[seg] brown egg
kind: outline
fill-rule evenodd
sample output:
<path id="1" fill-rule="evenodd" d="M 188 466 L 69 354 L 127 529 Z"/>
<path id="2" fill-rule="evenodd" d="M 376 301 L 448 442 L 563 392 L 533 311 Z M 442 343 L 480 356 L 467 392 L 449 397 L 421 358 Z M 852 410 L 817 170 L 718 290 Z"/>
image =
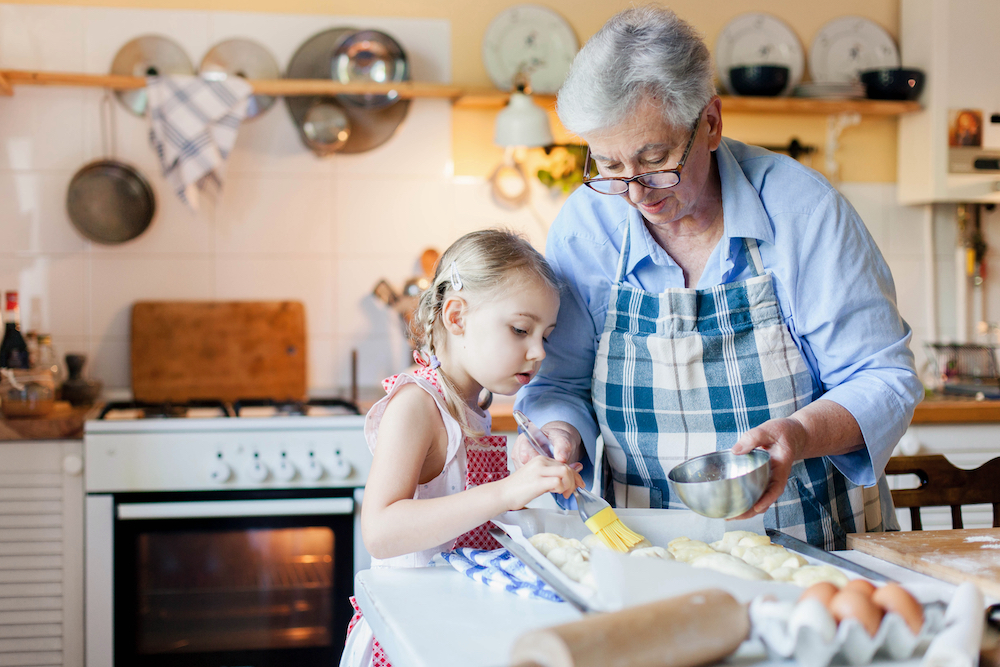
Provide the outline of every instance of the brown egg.
<path id="1" fill-rule="evenodd" d="M 856 590 L 842 590 L 834 596 L 829 605 L 829 609 L 838 623 L 848 618 L 854 618 L 859 622 L 870 636 L 874 636 L 877 631 L 884 613 L 882 608 L 875 604 L 870 597 Z"/>
<path id="2" fill-rule="evenodd" d="M 872 596 L 872 601 L 883 609 L 886 613 L 893 612 L 902 617 L 914 635 L 918 634 L 923 625 L 924 617 L 922 605 L 907 591 L 900 585 L 893 583 L 888 583 L 876 589 Z"/>
<path id="3" fill-rule="evenodd" d="M 830 600 L 838 593 L 839 589 L 835 584 L 828 582 L 820 582 L 810 586 L 804 590 L 799 599 L 799 601 L 809 598 L 814 598 L 821 602 L 824 606 L 829 607 Z"/>
<path id="4" fill-rule="evenodd" d="M 875 585 L 865 579 L 851 579 L 843 588 L 843 590 L 855 590 L 864 594 L 870 597 L 876 589 Z"/>

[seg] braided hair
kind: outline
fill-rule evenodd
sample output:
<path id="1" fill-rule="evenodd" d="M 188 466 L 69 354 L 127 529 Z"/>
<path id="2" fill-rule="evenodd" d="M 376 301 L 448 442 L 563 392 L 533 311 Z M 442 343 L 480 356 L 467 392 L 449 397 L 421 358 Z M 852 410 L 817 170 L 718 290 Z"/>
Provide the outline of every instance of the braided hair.
<path id="1" fill-rule="evenodd" d="M 422 355 L 429 358 L 444 350 L 446 339 L 442 315 L 443 304 L 450 295 L 460 293 L 472 305 L 484 302 L 487 297 L 497 298 L 507 289 L 518 284 L 518 279 L 529 276 L 559 291 L 559 282 L 554 272 L 541 254 L 522 237 L 510 231 L 495 229 L 487 229 L 466 234 L 453 243 L 440 258 L 431 284 L 421 295 L 411 323 L 411 333 L 417 342 Z M 483 435 L 470 424 L 467 407 L 452 379 L 439 367 L 439 375 L 446 404 L 451 415 L 458 421 L 466 435 L 476 437 Z M 492 399 L 492 395 L 487 390 L 479 406 L 486 409 Z"/>

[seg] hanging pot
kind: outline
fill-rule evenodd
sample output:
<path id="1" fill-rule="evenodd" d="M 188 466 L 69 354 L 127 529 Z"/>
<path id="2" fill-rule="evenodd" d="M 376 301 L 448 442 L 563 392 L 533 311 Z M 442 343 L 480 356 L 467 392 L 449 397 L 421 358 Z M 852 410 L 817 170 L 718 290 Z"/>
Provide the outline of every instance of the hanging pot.
<path id="1" fill-rule="evenodd" d="M 113 148 L 110 157 L 87 164 L 76 173 L 69 184 L 66 203 L 69 217 L 76 229 L 89 240 L 104 244 L 117 244 L 133 239 L 142 233 L 151 223 L 156 208 L 154 192 L 148 182 L 136 168 L 113 158 Z M 113 106 L 110 95 L 106 95 L 101 106 L 102 143 L 114 143 Z M 108 122 L 112 126 L 108 135 L 105 126 Z"/>

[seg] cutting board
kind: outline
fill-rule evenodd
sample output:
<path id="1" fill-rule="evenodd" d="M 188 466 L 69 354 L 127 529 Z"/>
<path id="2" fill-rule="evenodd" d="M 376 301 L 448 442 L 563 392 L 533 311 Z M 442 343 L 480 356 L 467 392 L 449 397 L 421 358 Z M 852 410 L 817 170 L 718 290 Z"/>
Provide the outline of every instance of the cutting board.
<path id="1" fill-rule="evenodd" d="M 180 402 L 196 399 L 219 399 L 227 401 L 251 398 L 272 398 L 278 400 L 305 400 L 307 391 L 305 310 L 302 303 L 291 301 L 247 302 L 136 302 L 132 310 L 131 333 L 132 388 L 135 400 L 150 402 Z"/>
<path id="2" fill-rule="evenodd" d="M 848 535 L 847 547 L 952 583 L 972 582 L 988 595 L 1000 597 L 1000 528 L 871 533 L 859 535 Z"/>

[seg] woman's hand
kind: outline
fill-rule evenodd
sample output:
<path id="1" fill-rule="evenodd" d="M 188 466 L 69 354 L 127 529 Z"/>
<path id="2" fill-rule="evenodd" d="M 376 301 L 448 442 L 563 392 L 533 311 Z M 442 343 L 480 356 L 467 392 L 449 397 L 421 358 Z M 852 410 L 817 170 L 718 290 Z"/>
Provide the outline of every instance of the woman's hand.
<path id="1" fill-rule="evenodd" d="M 769 420 L 745 433 L 731 450 L 736 454 L 746 454 L 756 448 L 766 449 L 770 455 L 770 481 L 762 496 L 750 510 L 734 519 L 739 520 L 748 519 L 764 512 L 773 504 L 784 491 L 792 466 L 796 460 L 802 458 L 802 453 L 806 448 L 808 434 L 802 423 L 796 419 L 790 417 Z"/>
<path id="2" fill-rule="evenodd" d="M 577 429 L 567 422 L 553 421 L 541 426 L 541 431 L 546 435 L 550 442 L 553 456 L 557 461 L 564 463 L 573 463 L 580 460 L 582 439 Z M 516 469 L 520 467 L 539 455 L 530 444 L 526 435 L 520 433 L 515 441 L 511 457 Z"/>
<path id="3" fill-rule="evenodd" d="M 523 508 L 532 500 L 548 492 L 559 493 L 568 498 L 577 487 L 585 485 L 578 473 L 583 464 L 577 463 L 568 465 L 546 457 L 535 456 L 507 477 L 497 483 L 501 490 L 504 504 L 509 511 Z"/>

